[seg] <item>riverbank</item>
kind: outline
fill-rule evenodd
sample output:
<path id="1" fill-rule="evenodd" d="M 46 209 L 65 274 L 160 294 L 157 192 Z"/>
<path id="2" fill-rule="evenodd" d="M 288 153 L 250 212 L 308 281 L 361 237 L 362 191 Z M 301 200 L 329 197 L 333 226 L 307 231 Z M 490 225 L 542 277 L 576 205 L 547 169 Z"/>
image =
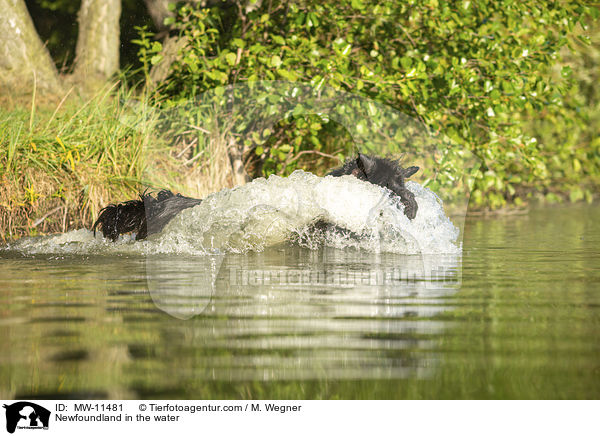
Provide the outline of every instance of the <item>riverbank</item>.
<path id="1" fill-rule="evenodd" d="M 235 185 L 225 143 L 218 140 L 208 141 L 209 147 L 189 157 L 190 144 L 158 133 L 156 110 L 139 96 L 120 83 L 114 83 L 88 99 L 71 93 L 53 100 L 34 95 L 16 98 L 0 97 L 0 242 L 31 236 L 65 231 L 83 227 L 90 228 L 100 209 L 111 202 L 134 198 L 143 187 L 167 188 L 200 198 L 212 192 Z M 531 203 L 592 202 L 598 185 L 597 171 L 599 158 L 592 153 L 597 144 L 583 153 L 579 148 L 573 148 L 573 156 L 562 157 L 579 168 L 556 173 L 556 184 L 550 177 L 537 181 L 517 173 L 509 176 L 490 175 L 490 170 L 480 175 L 469 211 L 479 214 L 502 214 L 523 213 Z M 508 206 L 497 210 L 479 206 L 486 195 L 495 195 L 507 201 Z M 556 160 L 561 157 L 542 153 L 539 165 L 556 168 Z M 592 174 L 568 180 L 564 173 L 577 175 L 576 170 Z M 327 168 L 305 168 L 322 175 Z M 492 182 L 487 193 L 480 188 L 486 186 L 488 176 Z M 591 156 L 592 162 L 583 161 Z"/>
<path id="2" fill-rule="evenodd" d="M 114 83 L 89 98 L 82 97 L 70 92 L 61 98 L 54 99 L 35 95 L 0 98 L 0 238 L 0 242 L 30 236 L 66 231 L 75 228 L 90 227 L 101 208 L 111 202 L 134 198 L 142 187 L 165 187 L 201 196 L 232 184 L 225 148 L 217 144 L 211 152 L 212 158 L 202 165 L 182 165 L 177 144 L 173 145 L 156 133 L 156 118 L 146 103 L 120 83 Z"/>

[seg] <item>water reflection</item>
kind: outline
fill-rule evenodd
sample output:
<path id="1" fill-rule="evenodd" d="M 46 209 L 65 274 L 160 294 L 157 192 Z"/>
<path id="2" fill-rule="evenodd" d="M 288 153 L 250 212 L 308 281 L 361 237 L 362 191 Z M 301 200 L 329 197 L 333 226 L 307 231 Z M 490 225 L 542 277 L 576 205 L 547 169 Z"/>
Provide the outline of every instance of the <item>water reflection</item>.
<path id="1" fill-rule="evenodd" d="M 459 284 L 460 259 L 456 256 L 408 256 L 325 249 L 314 251 L 298 247 L 282 246 L 265 252 L 221 257 L 34 256 L 4 255 L 0 293 L 2 313 L 0 320 L 0 395 L 4 397 L 68 394 L 87 398 L 120 397 L 130 398 L 164 391 L 163 382 L 178 390 L 204 380 L 275 380 L 427 377 L 436 364 L 434 339 L 443 333 L 446 324 L 429 318 L 452 308 L 445 299 L 455 293 Z M 30 378 L 33 367 L 40 376 Z"/>
<path id="2" fill-rule="evenodd" d="M 527 216 L 471 220 L 467 223 L 463 257 L 424 258 L 333 249 L 310 250 L 286 246 L 248 255 L 229 255 L 220 262 L 204 263 L 192 257 L 149 258 L 114 253 L 106 255 L 29 255 L 0 251 L 0 397 L 57 398 L 557 398 L 595 398 L 599 397 L 600 253 L 600 207 L 535 210 Z M 197 286 L 209 280 L 210 286 Z"/>
<path id="3" fill-rule="evenodd" d="M 225 255 L 217 254 L 194 257 L 183 257 L 159 255 L 148 255 L 145 260 L 145 271 L 148 290 L 156 306 L 173 317 L 181 319 L 188 319 L 203 312 L 209 303 L 215 292 L 215 281 Z"/>
<path id="4" fill-rule="evenodd" d="M 206 262 L 193 258 L 178 259 L 178 271 L 190 276 L 175 288 L 172 280 L 167 288 L 161 288 L 163 281 L 148 280 L 151 293 L 162 289 L 161 299 L 177 298 L 177 317 L 188 318 L 203 310 L 202 316 L 192 322 L 171 324 L 168 329 L 173 352 L 206 377 L 215 379 L 354 378 L 422 376 L 427 374 L 433 363 L 431 335 L 439 335 L 444 327 L 444 323 L 427 319 L 451 308 L 444 299 L 456 292 L 458 286 L 459 257 L 455 255 L 435 256 L 410 256 L 375 254 L 329 249 L 314 251 L 293 247 L 281 247 L 264 253 L 227 256 L 222 263 L 216 283 L 211 281 Z M 174 271 L 173 259 L 156 258 L 151 261 L 152 277 L 171 276 Z M 158 306 L 172 314 L 173 307 Z M 205 299 L 208 295 L 213 295 L 209 304 Z M 197 302 L 198 294 L 204 297 Z"/>

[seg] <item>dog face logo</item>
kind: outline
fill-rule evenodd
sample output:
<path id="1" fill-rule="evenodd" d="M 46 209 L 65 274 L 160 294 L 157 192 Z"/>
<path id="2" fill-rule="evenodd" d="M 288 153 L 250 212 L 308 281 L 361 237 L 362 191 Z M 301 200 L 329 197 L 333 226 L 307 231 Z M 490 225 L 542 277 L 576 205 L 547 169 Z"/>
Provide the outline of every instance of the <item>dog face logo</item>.
<path id="1" fill-rule="evenodd" d="M 48 429 L 50 416 L 51 412 L 43 407 L 31 402 L 22 401 L 7 405 L 2 405 L 6 410 L 6 428 L 9 433 L 14 433 L 17 428 L 22 429 Z"/>

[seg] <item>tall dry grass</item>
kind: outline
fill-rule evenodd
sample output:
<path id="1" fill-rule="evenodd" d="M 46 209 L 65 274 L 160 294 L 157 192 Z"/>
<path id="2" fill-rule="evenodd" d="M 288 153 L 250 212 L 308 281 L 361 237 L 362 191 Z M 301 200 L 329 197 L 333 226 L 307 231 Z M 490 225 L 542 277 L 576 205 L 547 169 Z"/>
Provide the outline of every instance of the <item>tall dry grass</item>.
<path id="1" fill-rule="evenodd" d="M 106 87 L 88 99 L 71 92 L 58 99 L 41 99 L 33 92 L 27 102 L 0 100 L 0 240 L 6 240 L 24 236 L 66 231 L 73 228 L 90 227 L 99 210 L 110 202 L 121 201 L 135 197 L 139 191 L 147 188 L 167 188 L 200 198 L 210 193 L 233 185 L 232 171 L 227 152 L 227 140 L 219 134 L 210 135 L 199 155 L 191 158 L 185 152 L 186 144 L 176 138 L 170 138 L 158 132 L 157 125 L 160 111 L 148 104 L 147 100 L 119 82 Z M 207 130 L 199 126 L 190 126 Z"/>

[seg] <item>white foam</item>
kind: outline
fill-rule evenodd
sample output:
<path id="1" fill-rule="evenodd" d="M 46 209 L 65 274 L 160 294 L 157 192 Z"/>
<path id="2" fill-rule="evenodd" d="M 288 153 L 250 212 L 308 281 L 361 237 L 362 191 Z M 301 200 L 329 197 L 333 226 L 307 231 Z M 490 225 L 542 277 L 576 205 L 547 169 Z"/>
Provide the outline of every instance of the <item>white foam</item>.
<path id="1" fill-rule="evenodd" d="M 300 239 L 305 246 L 314 247 L 322 243 L 339 248 L 355 248 L 378 252 L 392 252 L 404 254 L 431 253 L 460 253 L 460 248 L 457 244 L 458 230 L 444 213 L 441 201 L 433 192 L 414 182 L 407 182 L 407 188 L 414 193 L 418 206 L 417 217 L 411 221 L 403 214 L 403 205 L 385 189 L 350 176 L 322 178 L 303 171 L 296 171 L 287 178 L 275 176 L 257 179 L 248 184 L 209 195 L 200 205 L 183 211 L 174 218 L 160 234 L 152 235 L 145 241 L 136 241 L 130 236 L 121 237 L 117 243 L 110 242 L 83 229 L 43 238 L 25 238 L 6 247 L 28 253 L 101 253 L 106 252 L 147 254 L 154 253 L 177 253 L 198 255 L 207 253 L 261 251 L 267 247 Z M 321 218 L 335 226 L 318 235 L 309 232 L 310 224 Z"/>

